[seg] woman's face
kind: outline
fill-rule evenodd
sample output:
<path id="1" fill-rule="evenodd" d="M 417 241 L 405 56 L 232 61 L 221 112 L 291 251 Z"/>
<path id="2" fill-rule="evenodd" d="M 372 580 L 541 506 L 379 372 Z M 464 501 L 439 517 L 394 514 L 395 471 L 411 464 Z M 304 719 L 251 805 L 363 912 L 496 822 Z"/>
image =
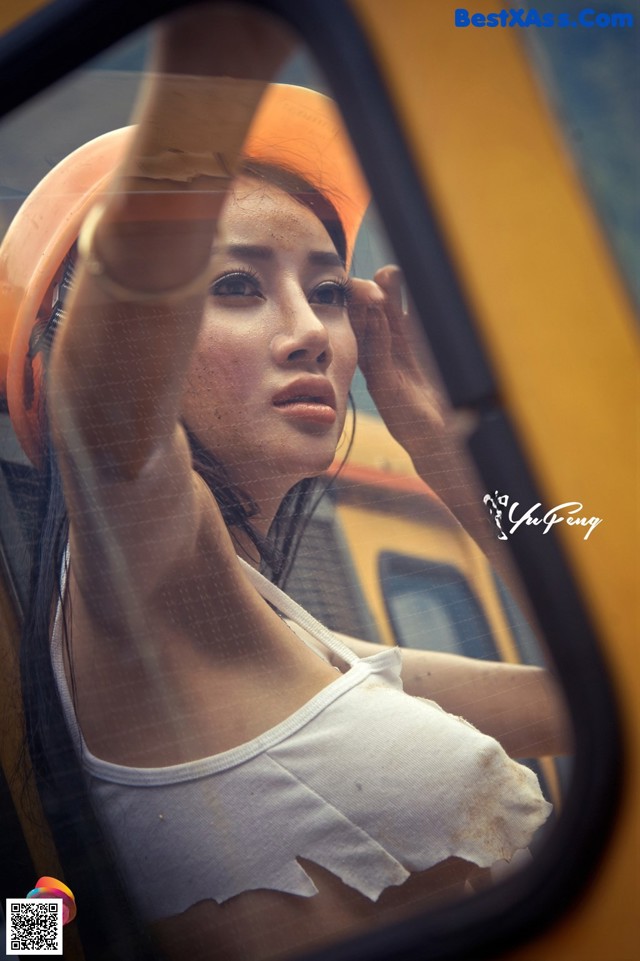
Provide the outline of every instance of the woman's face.
<path id="1" fill-rule="evenodd" d="M 318 473 L 330 465 L 344 425 L 348 392 L 356 363 L 356 343 L 347 312 L 348 279 L 330 237 L 316 215 L 278 188 L 249 178 L 238 179 L 221 218 L 218 244 L 213 253 L 210 293 L 183 400 L 183 418 L 202 444 L 224 463 L 232 478 L 259 502 L 264 494 L 281 496 L 299 479 Z"/>

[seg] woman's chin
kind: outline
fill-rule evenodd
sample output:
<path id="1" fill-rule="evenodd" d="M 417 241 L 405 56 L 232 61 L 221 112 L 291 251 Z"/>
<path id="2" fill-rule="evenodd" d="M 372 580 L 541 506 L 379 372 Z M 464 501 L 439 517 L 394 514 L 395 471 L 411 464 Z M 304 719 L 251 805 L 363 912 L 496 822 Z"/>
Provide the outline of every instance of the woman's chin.
<path id="1" fill-rule="evenodd" d="M 328 470 L 334 461 L 337 444 L 336 430 L 321 434 L 297 436 L 263 436 L 261 444 L 243 449 L 223 449 L 222 445 L 208 444 L 206 448 L 215 450 L 217 458 L 223 463 L 232 482 L 260 503 L 267 497 L 270 501 L 283 497 L 296 484 L 302 480 L 317 477 Z"/>
<path id="2" fill-rule="evenodd" d="M 333 463 L 335 450 L 332 448 L 330 452 L 327 452 L 321 455 L 319 453 L 312 457 L 300 457 L 300 452 L 294 457 L 287 461 L 283 458 L 281 462 L 283 476 L 286 475 L 289 481 L 289 489 L 300 481 L 310 479 L 314 477 L 319 477 L 327 471 Z"/>
<path id="3" fill-rule="evenodd" d="M 306 470 L 308 465 L 310 470 L 315 473 L 325 470 L 330 466 L 334 458 L 336 448 L 336 444 L 333 438 L 319 439 L 321 438 L 314 438 L 314 442 L 310 444 L 301 443 L 297 450 L 293 451 L 294 456 L 300 463 L 301 469 Z"/>

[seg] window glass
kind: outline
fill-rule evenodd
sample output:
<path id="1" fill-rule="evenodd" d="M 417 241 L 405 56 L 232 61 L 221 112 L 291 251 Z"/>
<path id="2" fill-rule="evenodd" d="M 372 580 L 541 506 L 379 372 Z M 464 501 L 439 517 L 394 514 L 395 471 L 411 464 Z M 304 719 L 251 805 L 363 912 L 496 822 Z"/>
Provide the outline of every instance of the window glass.
<path id="1" fill-rule="evenodd" d="M 121 218 L 115 240 L 104 225 L 76 248 L 73 234 L 46 278 L 20 364 L 26 413 L 45 382 L 56 428 L 59 469 L 45 450 L 38 470 L 29 430 L 48 430 L 47 414 L 18 422 L 4 395 L 0 412 L 0 482 L 2 581 L 25 622 L 25 643 L 40 639 L 23 663 L 30 747 L 65 876 L 101 905 L 82 937 L 138 938 L 147 928 L 170 959 L 210 957 L 203 945 L 216 943 L 223 957 L 269 958 L 306 952 L 456 899 L 492 882 L 488 870 L 507 855 L 517 867 L 546 835 L 550 809 L 535 778 L 508 758 L 570 750 L 563 701 L 525 593 L 483 502 L 484 491 L 464 447 L 464 431 L 439 432 L 450 412 L 434 361 L 420 334 L 403 277 L 379 269 L 396 261 L 375 206 L 369 207 L 351 260 L 345 198 L 284 165 L 262 157 L 257 147 L 234 184 L 231 206 L 205 216 L 212 188 L 182 234 L 168 214 Z M 54 165 L 89 140 L 129 124 L 143 84 L 152 40 L 146 30 L 35 98 L 0 124 L 0 197 L 3 226 L 19 223 L 21 204 Z M 188 303 L 175 305 L 180 269 L 202 224 L 218 216 L 228 231 L 214 242 L 205 320 L 174 407 L 172 372 L 181 362 L 181 341 L 166 331 L 195 328 Z M 144 154 L 123 203 L 176 196 L 178 211 L 194 175 L 157 177 Z M 278 70 L 278 82 L 325 93 L 328 86 L 299 45 Z M 199 140 L 191 154 L 180 144 L 163 153 L 204 164 L 207 177 L 229 183 L 225 157 Z M 411 405 L 401 379 L 387 383 L 392 354 L 418 358 L 410 372 L 428 402 Z M 27 311 L 23 296 L 41 267 L 39 241 L 31 232 L 20 250 L 39 253 L 17 296 L 17 318 Z M 538 769 L 546 799 L 562 800 L 554 760 Z M 178 79 L 186 115 L 206 84 Z M 63 345 L 58 375 L 50 350 L 90 330 L 78 353 Z M 499 842 L 485 843 L 478 823 L 509 825 Z M 75 181 L 56 185 L 55 201 L 83 193 Z M 295 135 L 281 125 L 277 142 L 297 157 Z M 81 260 L 90 275 L 84 309 L 77 270 Z M 293 118 L 316 120 L 315 107 L 300 103 Z M 278 579 L 303 612 L 268 586 Z M 387 350 L 380 325 L 404 342 Z M 341 637 L 329 641 L 314 617 Z M 169 298 L 148 298 L 148 282 Z M 160 224 L 171 228 L 171 257 Z M 437 807 L 443 827 L 427 826 Z M 65 834 L 65 817 L 78 829 Z M 337 897 L 345 914 L 330 909 Z"/>
<path id="2" fill-rule="evenodd" d="M 380 559 L 381 578 L 387 605 L 399 645 L 430 650 L 437 650 L 479 658 L 496 659 L 498 652 L 492 640 L 487 622 L 477 601 L 464 577 L 451 566 L 440 564 L 424 564 L 402 555 L 383 554 Z"/>

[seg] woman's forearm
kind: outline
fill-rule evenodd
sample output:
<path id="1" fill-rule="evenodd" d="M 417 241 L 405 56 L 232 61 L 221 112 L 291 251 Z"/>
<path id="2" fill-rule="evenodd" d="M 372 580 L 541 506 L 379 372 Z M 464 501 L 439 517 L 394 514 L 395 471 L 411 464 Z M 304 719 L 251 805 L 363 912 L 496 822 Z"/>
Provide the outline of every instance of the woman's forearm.
<path id="1" fill-rule="evenodd" d="M 436 493 L 451 515 L 472 538 L 490 560 L 526 611 L 526 604 L 512 571 L 508 556 L 483 501 L 485 491 L 466 448 L 466 439 L 475 422 L 475 412 L 453 410 L 448 402 L 434 358 L 426 343 L 416 312 L 411 303 L 407 304 L 402 273 L 397 267 L 390 265 L 376 272 L 374 281 L 355 281 L 351 316 L 359 347 L 359 362 L 370 393 L 390 433 L 408 454 L 419 477 Z"/>
<path id="2" fill-rule="evenodd" d="M 403 683 L 408 693 L 432 699 L 449 712 L 463 717 L 479 729 L 497 739 L 512 757 L 530 757 L 570 753 L 571 748 L 571 731 L 562 694 L 550 673 L 544 668 L 499 662 L 488 662 L 454 655 L 403 649 Z"/>
<path id="3" fill-rule="evenodd" d="M 49 382 L 53 429 L 58 449 L 65 455 L 82 445 L 86 457 L 102 459 L 111 472 L 136 476 L 156 450 L 172 438 L 178 418 L 183 381 L 200 325 L 207 288 L 207 271 L 217 222 L 252 116 L 268 80 L 288 48 L 276 28 L 258 43 L 264 18 L 214 8 L 204 26 L 202 9 L 195 18 L 189 11 L 177 15 L 163 28 L 156 54 L 156 73 L 151 75 L 136 111 L 137 128 L 88 239 L 87 233 L 66 320 L 53 352 Z"/>
<path id="4" fill-rule="evenodd" d="M 461 716 L 483 732 L 496 738 L 512 757 L 532 757 L 570 753 L 572 746 L 571 728 L 561 691 L 552 676 L 546 669 L 532 666 L 488 661 L 447 653 L 401 648 L 403 685 L 408 694 L 433 700 L 449 713 Z M 341 639 L 362 658 L 383 651 L 383 646 L 341 635 Z"/>

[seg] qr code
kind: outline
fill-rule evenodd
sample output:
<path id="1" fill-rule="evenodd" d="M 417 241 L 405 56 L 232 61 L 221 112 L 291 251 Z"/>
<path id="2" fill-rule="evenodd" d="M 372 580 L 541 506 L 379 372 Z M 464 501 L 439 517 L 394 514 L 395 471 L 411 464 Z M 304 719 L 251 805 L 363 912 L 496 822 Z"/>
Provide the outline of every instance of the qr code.
<path id="1" fill-rule="evenodd" d="M 25 899 L 12 898 L 6 900 L 6 956 L 17 955 L 26 956 L 47 954 L 54 955 L 62 955 L 62 934 L 63 924 L 62 907 L 63 903 L 61 899 Z"/>

